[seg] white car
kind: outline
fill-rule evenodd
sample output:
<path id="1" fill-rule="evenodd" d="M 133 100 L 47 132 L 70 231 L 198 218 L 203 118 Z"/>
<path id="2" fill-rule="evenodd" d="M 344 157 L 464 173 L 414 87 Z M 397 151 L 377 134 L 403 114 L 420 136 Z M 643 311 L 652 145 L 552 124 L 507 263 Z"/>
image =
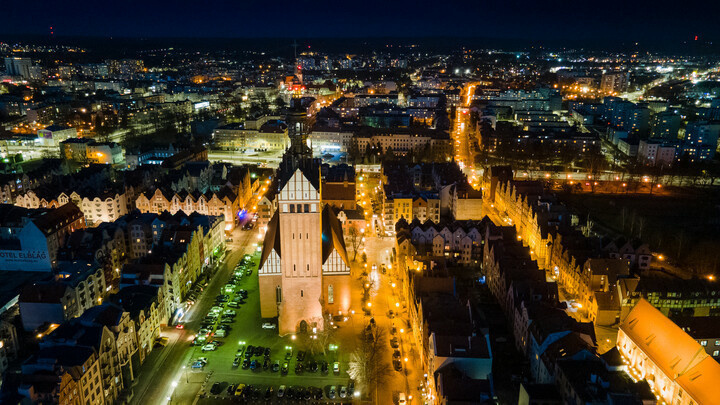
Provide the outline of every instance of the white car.
<path id="1" fill-rule="evenodd" d="M 285 393 L 286 387 L 285 385 L 280 385 L 279 389 L 278 387 L 277 396 L 278 398 L 282 398 L 283 397 Z"/>
<path id="2" fill-rule="evenodd" d="M 339 389 L 339 394 L 340 398 L 346 398 L 347 396 L 347 390 L 346 386 L 340 386 Z"/>
<path id="3" fill-rule="evenodd" d="M 276 327 L 276 325 L 272 323 L 263 323 L 262 326 L 263 329 L 275 329 Z"/>
<path id="4" fill-rule="evenodd" d="M 217 346 L 213 344 L 207 344 L 203 346 L 201 350 L 204 352 L 207 351 L 212 351 L 216 350 Z"/>
<path id="5" fill-rule="evenodd" d="M 405 394 L 401 392 L 398 396 L 398 405 L 405 405 L 407 404 Z"/>

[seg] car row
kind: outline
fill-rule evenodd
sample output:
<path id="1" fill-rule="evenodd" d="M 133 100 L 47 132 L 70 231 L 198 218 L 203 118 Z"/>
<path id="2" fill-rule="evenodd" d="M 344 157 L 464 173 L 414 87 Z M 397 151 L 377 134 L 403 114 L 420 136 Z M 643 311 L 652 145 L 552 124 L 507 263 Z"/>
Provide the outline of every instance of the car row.
<path id="1" fill-rule="evenodd" d="M 245 399 L 261 399 L 270 400 L 274 395 L 278 398 L 294 400 L 303 400 L 307 401 L 311 400 L 334 399 L 338 398 L 343 399 L 353 397 L 355 391 L 354 386 L 354 382 L 350 381 L 347 386 L 341 385 L 337 386 L 333 385 L 328 387 L 326 392 L 321 388 L 313 386 L 306 387 L 300 386 L 291 386 L 281 385 L 276 389 L 272 386 L 268 386 L 264 388 L 248 385 L 242 383 L 232 384 L 228 384 L 225 382 L 217 382 L 213 383 L 209 391 L 213 395 L 218 395 L 222 393 L 223 387 L 227 386 L 226 391 L 228 395 L 239 397 Z"/>

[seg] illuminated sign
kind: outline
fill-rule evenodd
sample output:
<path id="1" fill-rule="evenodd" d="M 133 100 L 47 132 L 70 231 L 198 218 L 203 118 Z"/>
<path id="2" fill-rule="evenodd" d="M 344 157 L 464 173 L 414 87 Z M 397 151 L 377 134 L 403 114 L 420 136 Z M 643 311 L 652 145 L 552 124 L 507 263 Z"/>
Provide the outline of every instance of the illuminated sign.
<path id="1" fill-rule="evenodd" d="M 50 271 L 51 269 L 50 259 L 47 251 L 35 250 L 0 250 L 0 268 L 7 270 L 36 271 Z"/>

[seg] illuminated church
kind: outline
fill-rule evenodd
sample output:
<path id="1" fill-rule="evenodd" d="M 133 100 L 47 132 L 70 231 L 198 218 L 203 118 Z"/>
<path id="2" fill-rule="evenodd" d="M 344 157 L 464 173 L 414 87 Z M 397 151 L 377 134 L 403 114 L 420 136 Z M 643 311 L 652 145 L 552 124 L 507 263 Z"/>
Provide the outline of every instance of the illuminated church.
<path id="1" fill-rule="evenodd" d="M 259 269 L 259 279 L 261 314 L 263 318 L 278 317 L 279 334 L 283 335 L 322 326 L 326 315 L 335 315 L 348 312 L 350 304 L 350 265 L 344 242 L 341 224 L 330 206 L 322 203 L 321 195 L 320 160 L 313 158 L 306 139 L 307 114 L 301 106 L 299 99 L 294 99 L 287 116 L 288 134 L 292 144 L 284 155 L 278 173 L 277 209 L 270 221 L 265 236 Z"/>

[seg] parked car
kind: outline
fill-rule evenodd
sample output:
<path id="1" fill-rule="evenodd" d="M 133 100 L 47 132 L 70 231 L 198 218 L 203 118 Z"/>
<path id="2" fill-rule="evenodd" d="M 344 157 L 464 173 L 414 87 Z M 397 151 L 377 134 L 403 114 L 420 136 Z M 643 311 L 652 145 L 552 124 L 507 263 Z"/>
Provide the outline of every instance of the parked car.
<path id="1" fill-rule="evenodd" d="M 271 370 L 273 372 L 278 372 L 280 370 L 280 366 L 279 361 L 275 361 L 275 363 L 273 363 Z"/>
<path id="2" fill-rule="evenodd" d="M 406 405 L 407 403 L 406 399 L 405 394 L 401 392 L 398 396 L 398 405 Z"/>
<path id="3" fill-rule="evenodd" d="M 286 387 L 285 385 L 280 385 L 277 392 L 277 397 L 280 398 L 284 397 L 285 393 Z"/>
<path id="4" fill-rule="evenodd" d="M 296 360 L 302 362 L 300 361 L 304 361 L 305 355 L 305 351 L 299 351 L 297 355 Z"/>
<path id="5" fill-rule="evenodd" d="M 328 394 L 328 398 L 331 399 L 335 399 L 336 395 L 336 386 L 332 385 L 329 389 Z"/>
<path id="6" fill-rule="evenodd" d="M 340 367 L 339 362 L 334 362 L 333 367 L 333 371 L 335 375 L 339 375 L 340 371 Z"/>
<path id="7" fill-rule="evenodd" d="M 253 371 L 257 369 L 258 365 L 258 364 L 257 360 L 252 360 L 250 364 L 250 370 L 252 370 Z"/>
<path id="8" fill-rule="evenodd" d="M 191 368 L 194 369 L 202 369 L 206 365 L 204 362 L 198 361 L 196 361 L 192 363 Z"/>
<path id="9" fill-rule="evenodd" d="M 267 323 L 263 323 L 262 326 L 263 329 L 275 329 L 277 325 L 270 323 L 265 322 Z"/>
<path id="10" fill-rule="evenodd" d="M 207 344 L 203 346 L 201 350 L 204 352 L 209 351 L 213 351 L 217 349 L 216 345 L 212 344 Z"/>
<path id="11" fill-rule="evenodd" d="M 234 392 L 234 395 L 237 396 L 242 396 L 246 386 L 245 384 L 238 384 Z"/>
<path id="12" fill-rule="evenodd" d="M 393 366 L 395 370 L 399 372 L 402 371 L 402 362 L 399 360 L 393 360 Z"/>
<path id="13" fill-rule="evenodd" d="M 222 391 L 222 384 L 219 382 L 215 382 L 211 387 L 210 392 L 211 394 L 216 395 L 220 394 Z"/>
<path id="14" fill-rule="evenodd" d="M 281 374 L 283 375 L 287 375 L 289 370 L 289 364 L 287 361 L 283 363 L 281 370 Z"/>
<path id="15" fill-rule="evenodd" d="M 343 399 L 347 397 L 347 389 L 346 387 L 341 385 L 339 388 L 339 394 L 340 398 L 344 398 Z"/>

